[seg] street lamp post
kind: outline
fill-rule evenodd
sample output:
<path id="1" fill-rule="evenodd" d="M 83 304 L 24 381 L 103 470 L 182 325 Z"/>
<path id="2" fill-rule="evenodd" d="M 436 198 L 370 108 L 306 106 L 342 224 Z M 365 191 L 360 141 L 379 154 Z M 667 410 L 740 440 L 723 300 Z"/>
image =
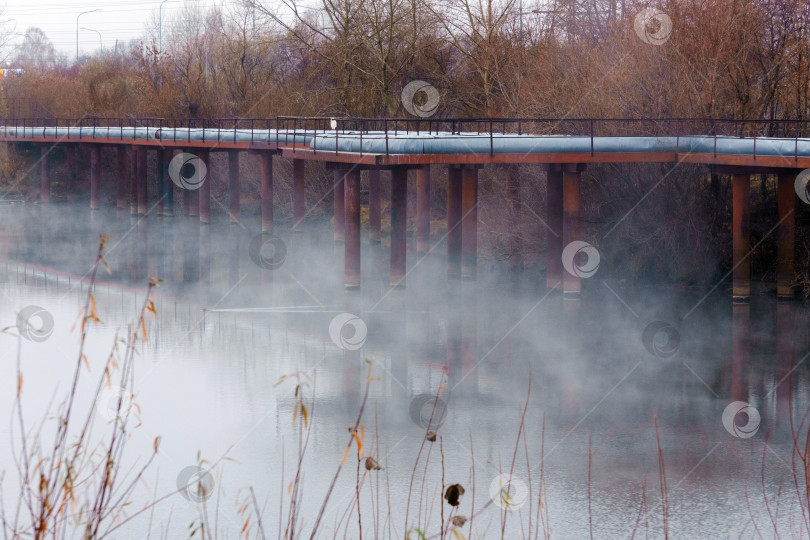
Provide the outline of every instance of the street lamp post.
<path id="1" fill-rule="evenodd" d="M 79 17 L 84 14 L 95 12 L 102 11 L 101 7 L 96 9 L 82 12 L 77 15 L 76 20 L 76 61 L 78 64 L 79 58 Z"/>
<path id="2" fill-rule="evenodd" d="M 162 8 L 164 3 L 173 1 L 175 0 L 164 0 L 160 3 L 159 10 L 159 51 L 162 52 Z"/>
<path id="3" fill-rule="evenodd" d="M 100 31 L 91 28 L 85 27 L 81 27 L 82 30 L 90 31 L 95 32 L 99 35 L 100 51 L 103 51 L 102 36 Z"/>

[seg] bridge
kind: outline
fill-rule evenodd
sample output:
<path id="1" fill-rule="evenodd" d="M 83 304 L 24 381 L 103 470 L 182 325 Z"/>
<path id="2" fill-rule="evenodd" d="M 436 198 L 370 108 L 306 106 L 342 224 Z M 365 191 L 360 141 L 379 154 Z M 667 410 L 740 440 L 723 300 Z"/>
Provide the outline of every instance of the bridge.
<path id="1" fill-rule="evenodd" d="M 65 147 L 71 183 L 77 178 L 77 151 L 90 153 L 90 209 L 100 208 L 101 147 L 110 146 L 117 148 L 117 208 L 124 211 L 128 194 L 131 214 L 145 215 L 149 206 L 146 178 L 146 152 L 157 152 L 158 174 L 157 215 L 174 216 L 175 189 L 183 193 L 183 214 L 198 217 L 201 224 L 210 223 L 211 180 L 195 183 L 194 168 L 179 182 L 170 175 L 171 160 L 180 152 L 194 153 L 206 167 L 212 151 L 228 152 L 229 211 L 231 223 L 240 220 L 239 155 L 245 151 L 261 156 L 261 208 L 263 232 L 273 231 L 273 158 L 291 159 L 293 164 L 293 230 L 301 230 L 306 213 L 304 162 L 317 160 L 333 173 L 334 240 L 345 243 L 345 288 L 360 288 L 360 173 L 365 170 L 369 181 L 369 241 L 381 242 L 380 182 L 384 171 L 391 181 L 390 284 L 396 288 L 405 286 L 408 170 L 415 170 L 416 206 L 416 248 L 419 255 L 429 251 L 431 165 L 445 165 L 447 173 L 447 275 L 471 280 L 476 277 L 478 170 L 488 163 L 506 168 L 506 204 L 518 208 L 516 164 L 534 164 L 547 175 L 546 225 L 555 234 L 548 234 L 547 287 L 561 287 L 565 296 L 579 296 L 582 276 L 563 269 L 563 248 L 580 239 L 580 175 L 589 163 L 693 163 L 713 166 L 716 173 L 732 175 L 733 203 L 733 300 L 746 302 L 750 295 L 749 191 L 751 175 L 777 175 L 778 214 L 775 227 L 778 250 L 777 293 L 780 298 L 793 297 L 795 209 L 799 172 L 810 167 L 810 122 L 794 120 L 670 119 L 553 119 L 519 118 L 435 119 L 280 117 L 270 119 L 210 119 L 172 120 L 144 118 L 19 119 L 0 121 L 0 141 L 40 144 L 40 202 L 50 201 L 49 155 L 55 148 Z"/>

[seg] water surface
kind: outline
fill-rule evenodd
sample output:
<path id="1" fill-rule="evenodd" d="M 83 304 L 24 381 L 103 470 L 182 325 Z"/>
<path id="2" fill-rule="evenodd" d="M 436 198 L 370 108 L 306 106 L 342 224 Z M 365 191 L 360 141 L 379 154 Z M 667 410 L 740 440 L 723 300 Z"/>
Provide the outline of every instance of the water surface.
<path id="1" fill-rule="evenodd" d="M 99 232 L 113 235 L 106 257 L 112 273 L 101 275 L 95 294 L 103 324 L 92 330 L 87 353 L 91 370 L 82 372 L 80 401 L 85 408 L 116 334 L 136 319 L 150 276 L 164 279 L 156 295 L 158 318 L 149 323 L 149 340 L 136 357 L 135 380 L 138 425 L 127 447 L 127 463 L 143 463 L 151 454 L 154 437 L 161 436 L 160 452 L 135 492 L 132 510 L 177 489 L 177 477 L 200 456 L 213 464 L 214 492 L 204 507 L 221 538 L 238 538 L 245 518 L 238 512 L 253 486 L 268 537 L 278 535 L 280 504 L 290 503 L 286 488 L 295 471 L 298 425 L 293 426 L 294 382 L 277 383 L 283 375 L 299 372 L 312 376 L 312 431 L 304 463 L 300 531 L 310 530 L 338 464 L 361 405 L 370 366 L 373 379 L 363 419 L 367 450 L 384 468 L 366 475 L 361 493 L 364 537 L 402 537 L 410 480 L 424 433 L 418 405 L 444 385 L 440 403 L 448 402 L 437 442 L 426 446 L 416 471 L 408 523 L 438 533 L 441 480 L 468 488 L 458 512 L 468 517 L 475 508 L 473 537 L 500 537 L 499 507 L 488 504 L 490 483 L 511 468 L 522 411 L 527 398 L 526 439 L 520 441 L 514 468 L 516 507 L 509 515 L 507 538 L 526 537 L 531 513 L 533 537 L 541 466 L 552 538 L 584 538 L 589 534 L 589 502 L 594 538 L 629 538 L 636 527 L 660 538 L 663 530 L 655 417 L 658 425 L 668 487 L 670 535 L 679 539 L 774 536 L 768 507 L 783 537 L 808 536 L 792 471 L 791 413 L 797 430 L 809 406 L 806 359 L 810 348 L 807 309 L 757 296 L 749 306 L 732 306 L 726 286 L 688 289 L 631 286 L 601 274 L 583 282 L 582 300 L 567 300 L 547 290 L 541 268 L 514 274 L 494 262 L 482 261 L 477 282 L 447 281 L 443 244 L 422 260 L 410 251 L 406 289 L 389 289 L 387 248 L 363 244 L 363 289 L 349 294 L 342 287 L 343 254 L 328 228 L 313 226 L 299 235 L 276 231 L 287 250 L 282 265 L 270 271 L 255 264 L 248 252 L 259 223 L 248 215 L 239 226 L 217 221 L 202 227 L 191 217 L 133 219 L 128 213 L 55 205 L 0 206 L 0 326 L 14 326 L 17 312 L 29 305 L 41 306 L 54 316 L 53 336 L 39 343 L 0 334 L 0 470 L 5 470 L 4 501 L 15 501 L 19 487 L 11 451 L 20 432 L 12 423 L 17 345 L 21 345 L 25 413 L 33 424 L 62 401 L 77 359 L 78 336 L 70 330 L 84 299 Z M 203 506 L 178 493 L 114 532 L 113 538 L 183 537 Z M 318 536 L 358 538 L 355 492 L 356 457 L 352 454 L 335 486 Z M 752 405 L 761 417 L 752 437 L 736 437 L 721 423 L 725 408 L 737 400 Z M 679 341 L 671 356 L 651 354 L 642 339 L 644 328 L 655 320 L 675 327 Z M 330 323 L 344 312 L 355 315 L 366 326 L 365 340 L 348 325 L 339 336 L 330 335 Z M 95 433 L 102 436 L 106 420 L 97 414 Z M 532 490 L 522 498 L 520 481 Z M 592 447 L 589 497 L 589 443 Z"/>

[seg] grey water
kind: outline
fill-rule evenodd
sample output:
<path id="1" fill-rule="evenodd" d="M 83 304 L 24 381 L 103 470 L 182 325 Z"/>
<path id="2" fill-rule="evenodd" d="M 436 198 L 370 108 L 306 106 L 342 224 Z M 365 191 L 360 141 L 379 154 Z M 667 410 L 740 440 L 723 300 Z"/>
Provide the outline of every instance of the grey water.
<path id="1" fill-rule="evenodd" d="M 111 538 L 187 538 L 190 524 L 206 511 L 216 538 L 238 538 L 246 517 L 240 510 L 254 488 L 267 537 L 278 536 L 290 499 L 287 489 L 295 474 L 300 415 L 294 425 L 294 382 L 279 378 L 299 372 L 312 378 L 306 393 L 312 430 L 302 467 L 303 491 L 298 528 L 307 538 L 340 461 L 363 400 L 370 367 L 369 399 L 364 411 L 365 451 L 384 468 L 364 473 L 360 496 L 364 536 L 403 538 L 409 489 L 412 493 L 407 527 L 418 526 L 429 536 L 438 534 L 443 483 L 466 486 L 458 513 L 475 519 L 461 530 L 465 537 L 488 538 L 501 536 L 501 510 L 489 501 L 499 474 L 512 472 L 512 505 L 506 512 L 508 538 L 533 536 L 563 538 L 597 538 L 664 537 L 656 421 L 667 481 L 669 535 L 674 538 L 808 537 L 803 471 L 796 469 L 791 424 L 803 449 L 807 432 L 809 328 L 807 308 L 761 294 L 748 305 L 732 306 L 726 285 L 689 288 L 632 285 L 598 274 L 583 281 L 582 299 L 570 300 L 546 289 L 542 265 L 515 274 L 496 261 L 481 260 L 476 282 L 447 280 L 443 243 L 423 258 L 410 251 L 405 289 L 389 288 L 387 247 L 362 244 L 362 291 L 346 292 L 343 287 L 343 252 L 328 226 L 313 224 L 295 235 L 279 225 L 275 253 L 261 253 L 275 268 L 262 267 L 255 251 L 258 220 L 252 215 L 233 225 L 220 215 L 204 227 L 193 217 L 135 217 L 109 209 L 94 211 L 71 204 L 0 206 L 0 327 L 14 327 L 20 310 L 37 305 L 54 317 L 53 333 L 44 342 L 19 339 L 12 332 L 0 333 L 0 466 L 4 505 L 12 510 L 21 489 L 14 458 L 21 451 L 14 413 L 17 350 L 25 380 L 22 402 L 29 425 L 51 416 L 65 396 L 77 360 L 78 336 L 71 328 L 84 301 L 99 233 L 112 234 L 106 257 L 111 273 L 101 272 L 94 291 L 101 323 L 91 330 L 79 399 L 85 410 L 116 336 L 136 319 L 150 277 L 161 278 L 146 343 L 138 349 L 134 377 L 137 424 L 127 445 L 126 462 L 141 465 L 151 456 L 155 436 L 162 438 L 157 456 L 136 488 L 125 515 L 136 515 L 111 533 Z M 317 537 L 359 538 L 356 497 L 357 459 L 354 446 L 328 503 Z M 136 516 L 137 511 L 178 488 L 178 480 L 201 460 L 210 477 L 212 491 L 205 503 L 177 492 Z M 414 468 L 435 394 L 446 407 L 436 443 L 428 443 Z M 545 485 L 541 497 L 548 524 L 536 522 L 540 474 Z M 670 334 L 644 335 L 655 320 L 667 324 Z M 97 413 L 95 435 L 104 435 L 105 417 Z M 517 438 L 525 404 L 525 440 Z M 750 407 L 735 416 L 735 401 Z"/>

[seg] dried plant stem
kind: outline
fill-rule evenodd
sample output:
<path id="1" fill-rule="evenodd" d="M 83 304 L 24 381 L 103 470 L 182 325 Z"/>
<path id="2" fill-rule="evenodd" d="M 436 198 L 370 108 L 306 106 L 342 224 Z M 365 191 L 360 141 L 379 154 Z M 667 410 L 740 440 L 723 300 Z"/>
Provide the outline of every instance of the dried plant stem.
<path id="1" fill-rule="evenodd" d="M 330 497 L 344 464 L 342 460 L 333 477 L 323 501 L 315 522 L 313 526 L 310 538 L 314 540 L 321 520 L 323 516 Z M 366 385 L 363 398 L 354 427 L 355 432 L 359 427 L 368 398 L 371 380 L 371 366 L 369 366 L 368 373 L 366 379 Z M 355 435 L 351 435 L 346 447 L 347 452 L 350 448 Z"/>
<path id="2" fill-rule="evenodd" d="M 592 457 L 593 453 L 591 436 L 589 433 L 588 460 L 588 511 L 589 531 L 590 539 L 593 540 L 593 532 L 592 509 L 591 475 L 592 473 Z"/>
<path id="3" fill-rule="evenodd" d="M 662 450 L 657 420 L 657 415 L 654 415 L 654 420 L 658 453 L 659 467 L 659 477 L 661 494 L 661 498 L 663 525 L 664 536 L 665 540 L 669 538 L 668 505 L 667 485 L 666 480 L 666 474 L 663 451 Z"/>

